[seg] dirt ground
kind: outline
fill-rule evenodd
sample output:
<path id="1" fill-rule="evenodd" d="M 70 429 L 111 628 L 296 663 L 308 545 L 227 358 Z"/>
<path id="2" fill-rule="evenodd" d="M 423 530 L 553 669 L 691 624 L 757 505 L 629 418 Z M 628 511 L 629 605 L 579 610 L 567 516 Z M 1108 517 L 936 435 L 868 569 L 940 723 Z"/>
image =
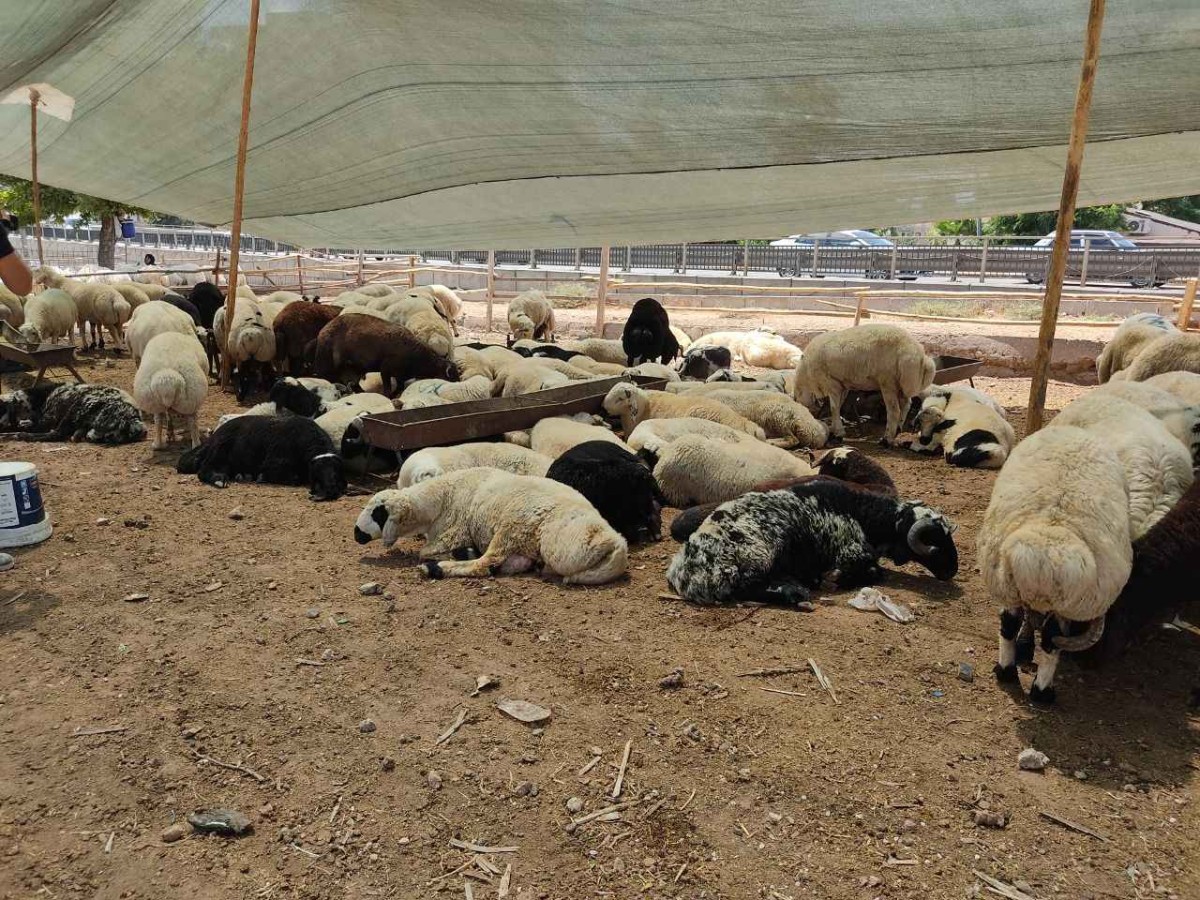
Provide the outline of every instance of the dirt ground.
<path id="1" fill-rule="evenodd" d="M 16 552 L 17 566 L 0 580 L 0 896 L 7 898 L 418 898 L 921 898 L 991 896 L 976 870 L 1040 898 L 1200 898 L 1196 719 L 1187 712 L 1200 646 L 1191 633 L 1161 630 L 1116 669 L 1085 673 L 1063 663 L 1056 709 L 1039 710 L 993 683 L 997 615 L 974 570 L 974 539 L 994 475 L 877 448 L 869 434 L 850 441 L 886 464 L 906 497 L 921 497 L 959 523 L 960 575 L 954 583 L 939 583 L 912 567 L 892 572 L 881 588 L 918 616 L 909 626 L 849 608 L 845 592 L 830 591 L 812 614 L 769 608 L 701 609 L 663 598 L 670 540 L 632 552 L 629 578 L 601 588 L 569 589 L 538 577 L 428 583 L 417 579 L 413 542 L 389 552 L 354 544 L 351 527 L 364 497 L 312 504 L 303 489 L 245 485 L 216 490 L 173 472 L 177 452 L 152 454 L 148 442 L 126 447 L 3 443 L 0 455 L 36 462 L 56 533 L 44 545 Z M 167 844 L 161 834 L 197 808 L 230 807 L 250 816 L 254 833 L 236 839 L 192 834 Z M 494 706 L 500 698 L 524 699 L 552 709 L 553 719 L 540 731 L 506 718 Z M 619 815 L 568 829 L 567 799 L 579 798 L 584 814 L 608 807 L 627 746 Z M 980 379 L 1021 421 L 1028 381 Z M 85 363 L 86 378 L 130 387 L 132 364 Z M 1017 754 L 1031 745 L 1051 758 L 1044 773 L 1018 771 Z M 202 414 L 206 426 L 235 404 L 214 389 Z M 1004 830 L 973 825 L 976 810 L 1000 812 L 1012 820 Z M 1049 405 L 1058 409 L 1084 388 L 1054 382 Z M 497 675 L 499 688 L 471 697 L 477 675 Z M 829 677 L 836 699 L 805 668 L 810 659 Z M 741 677 L 764 666 L 798 670 L 774 677 Z M 680 667 L 684 686 L 671 690 L 658 682 Z M 383 595 L 360 594 L 365 582 L 381 582 Z M 1047 813 L 1095 832 L 1072 831 Z"/>

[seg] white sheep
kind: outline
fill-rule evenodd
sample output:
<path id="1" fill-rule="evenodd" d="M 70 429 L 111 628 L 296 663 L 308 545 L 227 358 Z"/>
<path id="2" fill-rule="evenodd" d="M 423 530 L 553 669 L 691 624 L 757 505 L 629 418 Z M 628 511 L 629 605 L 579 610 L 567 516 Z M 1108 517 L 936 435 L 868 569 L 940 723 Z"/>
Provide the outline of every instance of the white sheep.
<path id="1" fill-rule="evenodd" d="M 1170 372 L 1183 371 L 1200 373 L 1200 334 L 1192 333 L 1170 334 L 1147 343 L 1128 366 L 1120 375 L 1124 379 L 1137 382 L 1146 380 L 1157 375 Z"/>
<path id="2" fill-rule="evenodd" d="M 145 289 L 148 285 L 132 282 L 115 283 L 113 287 L 126 301 L 130 307 L 131 313 L 144 304 L 149 302 L 152 298 L 150 292 Z M 153 299 L 160 299 L 161 295 Z M 167 288 L 163 288 L 164 294 Z"/>
<path id="3" fill-rule="evenodd" d="M 457 382 L 452 382 L 439 379 L 422 379 L 412 382 L 404 388 L 397 401 L 400 409 L 411 409 L 442 405 L 452 403 L 488 399 L 491 395 L 491 380 L 485 375 L 477 375 Z"/>
<path id="4" fill-rule="evenodd" d="M 23 306 L 24 323 L 19 329 L 22 336 L 31 343 L 55 342 L 63 338 L 71 340 L 72 331 L 78 319 L 77 307 L 72 296 L 61 289 L 51 288 L 38 294 L 30 295 Z"/>
<path id="5" fill-rule="evenodd" d="M 275 356 L 275 336 L 267 315 L 256 301 L 237 295 L 227 344 L 226 338 L 225 307 L 220 308 L 214 316 L 213 329 L 218 348 L 228 348 L 231 367 L 238 373 L 238 399 L 243 399 L 250 386 L 249 376 L 257 369 L 264 389 L 267 375 Z"/>
<path id="6" fill-rule="evenodd" d="M 779 392 L 774 383 L 766 381 L 698 381 L 682 380 L 668 382 L 665 387 L 666 392 L 682 395 L 699 395 L 706 396 L 720 391 Z"/>
<path id="7" fill-rule="evenodd" d="M 680 328 L 672 325 L 668 327 L 675 337 L 680 349 L 680 353 L 685 353 L 690 347 L 693 342 L 689 335 Z"/>
<path id="8" fill-rule="evenodd" d="M 583 354 L 576 354 L 568 359 L 566 364 L 599 377 L 610 377 L 616 375 L 622 375 L 629 371 L 625 366 L 611 363 L 604 363 L 598 362 Z M 534 357 L 534 359 L 546 359 L 546 357 Z"/>
<path id="9" fill-rule="evenodd" d="M 571 384 L 571 378 L 548 367 L 540 365 L 532 360 L 528 360 L 521 363 L 511 364 L 501 369 L 493 380 L 491 391 L 492 396 L 511 397 Z"/>
<path id="10" fill-rule="evenodd" d="M 669 366 L 653 362 L 645 362 L 635 366 L 623 369 L 620 374 L 631 375 L 640 375 L 653 378 L 659 378 L 669 382 L 680 382 L 680 377 L 677 371 Z"/>
<path id="11" fill-rule="evenodd" d="M 644 420 L 658 418 L 692 417 L 714 421 L 745 432 L 761 440 L 765 440 L 765 433 L 760 426 L 737 413 L 721 402 L 704 396 L 678 395 L 656 391 L 647 391 L 629 383 L 614 385 L 603 401 L 604 411 L 611 416 L 620 416 L 623 434 L 631 434 L 634 428 Z"/>
<path id="12" fill-rule="evenodd" d="M 1169 392 L 1188 405 L 1200 405 L 1200 375 L 1192 372 L 1176 371 L 1154 376 L 1140 383 L 1158 388 Z"/>
<path id="13" fill-rule="evenodd" d="M 605 441 L 615 444 L 628 451 L 631 449 L 610 430 L 604 427 L 580 421 L 575 418 L 564 416 L 544 418 L 536 423 L 530 432 L 530 448 L 552 460 L 556 459 L 568 450 L 582 443 L 593 441 Z"/>
<path id="14" fill-rule="evenodd" d="M 938 385 L 932 384 L 918 395 L 922 401 L 930 397 L 939 396 L 947 399 L 956 394 L 965 396 L 992 409 L 997 415 L 1007 419 L 1008 412 L 1001 404 L 988 394 L 972 386 L 964 384 Z"/>
<path id="15" fill-rule="evenodd" d="M 627 444 L 633 452 L 653 463 L 662 452 L 662 448 L 683 436 L 696 435 L 715 442 L 737 443 L 742 442 L 757 442 L 756 438 L 744 432 L 719 423 L 697 418 L 685 417 L 672 419 L 647 419 L 636 426 L 627 438 Z"/>
<path id="16" fill-rule="evenodd" d="M 126 339 L 134 364 L 138 365 L 150 340 L 162 333 L 176 333 L 196 337 L 196 326 L 189 314 L 165 302 L 149 302 L 135 309 L 126 327 Z"/>
<path id="17" fill-rule="evenodd" d="M 283 290 L 277 290 L 257 300 L 261 304 L 275 304 L 281 307 L 293 302 L 307 302 L 301 294 L 296 292 Z"/>
<path id="18" fill-rule="evenodd" d="M 0 283 L 0 321 L 6 322 L 11 328 L 19 328 L 24 322 L 24 304 L 21 298 Z"/>
<path id="19" fill-rule="evenodd" d="M 365 415 L 394 411 L 395 407 L 390 399 L 380 394 L 360 393 L 349 395 L 325 404 L 325 410 L 313 420 L 330 437 L 335 447 L 340 448 L 347 428 L 358 419 Z"/>
<path id="20" fill-rule="evenodd" d="M 724 404 L 746 418 L 762 427 L 767 438 L 783 438 L 794 442 L 801 447 L 816 448 L 824 446 L 828 437 L 827 428 L 814 418 L 807 408 L 788 397 L 773 391 L 719 391 L 705 395 Z"/>
<path id="21" fill-rule="evenodd" d="M 728 348 L 734 360 L 756 367 L 776 369 L 794 369 L 804 355 L 801 350 L 778 335 L 768 331 L 761 330 L 750 332 L 716 332 L 704 335 L 692 342 L 688 349 L 721 346 Z"/>
<path id="22" fill-rule="evenodd" d="M 961 467 L 996 469 L 1002 466 L 1017 441 L 1014 429 L 993 406 L 979 402 L 972 394 L 959 390 L 948 394 L 938 393 L 925 397 L 916 419 L 920 439 L 908 447 L 918 452 L 933 453 L 941 451 L 949 464 Z"/>
<path id="23" fill-rule="evenodd" d="M 587 338 L 576 341 L 564 342 L 561 346 L 565 349 L 575 353 L 587 356 L 598 362 L 625 365 L 628 359 L 621 341 L 612 339 L 594 338 Z"/>
<path id="24" fill-rule="evenodd" d="M 678 508 L 704 503 L 725 502 L 740 496 L 764 482 L 800 478 L 817 473 L 806 462 L 782 449 L 762 442 L 731 442 L 715 441 L 700 435 L 684 435 L 661 448 L 654 469 L 654 476 L 670 504 Z"/>
<path id="25" fill-rule="evenodd" d="M 838 439 L 845 437 L 840 412 L 842 404 L 849 390 L 880 391 L 887 411 L 886 431 L 881 443 L 886 446 L 894 443 L 909 406 L 910 400 L 929 387 L 933 380 L 935 368 L 933 360 L 926 355 L 920 344 L 901 328 L 880 324 L 865 324 L 819 335 L 810 342 L 796 370 L 794 398 L 814 412 L 820 398 L 829 400 L 831 418 L 830 435 Z"/>
<path id="26" fill-rule="evenodd" d="M 401 490 L 382 491 L 374 496 L 357 519 L 354 538 L 361 544 L 379 537 L 388 548 L 402 536 L 424 533 L 427 542 L 419 554 L 428 561 L 424 572 L 430 577 L 486 577 L 494 573 L 513 574 L 526 571 L 541 561 L 545 571 L 562 576 L 564 584 L 602 584 L 620 577 L 627 569 L 627 543 L 577 491 L 558 482 L 491 469 L 475 468 L 448 473 Z M 434 558 L 468 547 L 484 550 L 475 560 L 433 562 Z"/>
<path id="27" fill-rule="evenodd" d="M 1138 313 L 1125 319 L 1118 328 L 1097 359 L 1097 370 L 1099 383 L 1103 384 L 1110 380 L 1115 374 L 1127 368 L 1138 354 L 1151 342 L 1166 335 L 1178 333 L 1177 329 L 1162 316 L 1155 313 Z"/>
<path id="28" fill-rule="evenodd" d="M 463 318 L 463 307 L 462 302 L 456 293 L 447 286 L 439 284 L 433 284 L 413 288 L 406 292 L 406 296 L 423 296 L 428 298 L 433 302 L 450 326 L 454 334 L 458 334 L 457 324 Z"/>
<path id="29" fill-rule="evenodd" d="M 477 467 L 502 470 L 513 474 L 543 477 L 553 461 L 550 457 L 521 446 L 505 443 L 487 442 L 483 443 L 470 443 L 448 447 L 425 448 L 414 453 L 406 459 L 400 469 L 397 484 L 397 488 L 405 488 L 429 479 L 441 476 L 448 472 Z"/>
<path id="30" fill-rule="evenodd" d="M 354 289 L 355 293 L 362 296 L 381 298 L 390 296 L 394 296 L 398 293 L 393 286 L 383 283 L 376 282 L 364 285 Z"/>
<path id="31" fill-rule="evenodd" d="M 454 349 L 454 335 L 450 326 L 429 298 L 420 296 L 406 296 L 387 306 L 384 312 L 384 318 L 388 321 L 407 328 L 419 339 L 437 353 L 444 356 L 450 356 Z"/>
<path id="32" fill-rule="evenodd" d="M 174 417 L 180 417 L 188 433 L 192 448 L 200 443 L 197 415 L 208 389 L 208 362 L 204 348 L 194 335 L 166 332 L 153 337 L 144 349 L 134 380 L 134 395 L 140 411 L 153 415 L 156 429 L 154 449 L 164 449 L 174 437 Z M 163 437 L 164 425 L 167 432 L 166 443 Z"/>
<path id="33" fill-rule="evenodd" d="M 70 278 L 52 267 L 42 267 L 34 273 L 34 283 L 63 290 L 70 294 L 76 306 L 77 320 L 83 347 L 96 346 L 104 347 L 104 339 L 100 329 L 107 326 L 115 344 L 120 344 L 120 328 L 127 322 L 132 310 L 128 302 L 107 281 Z M 95 269 L 102 273 L 110 271 L 86 266 L 80 270 Z M 87 329 L 91 329 L 91 343 L 88 342 Z M 108 278 L 104 274 L 97 278 Z"/>
<path id="34" fill-rule="evenodd" d="M 983 580 L 992 598 L 1002 604 L 999 653 L 996 675 L 999 681 L 1017 682 L 1016 639 L 1027 610 L 1048 619 L 1036 655 L 1038 671 L 1029 695 L 1034 701 L 1053 702 L 1052 682 L 1061 649 L 1083 649 L 1098 639 L 1104 616 L 1130 576 L 1133 556 L 1129 503 L 1124 466 L 1102 435 L 1056 422 L 1018 444 L 997 477 L 977 540 L 977 557 Z M 1080 639 L 1065 635 L 1071 622 L 1088 622 L 1087 633 Z"/>
<path id="35" fill-rule="evenodd" d="M 542 339 L 553 342 L 555 334 L 555 320 L 553 308 L 549 300 L 543 292 L 534 290 L 521 293 L 508 304 L 507 317 L 511 333 L 518 339 Z"/>

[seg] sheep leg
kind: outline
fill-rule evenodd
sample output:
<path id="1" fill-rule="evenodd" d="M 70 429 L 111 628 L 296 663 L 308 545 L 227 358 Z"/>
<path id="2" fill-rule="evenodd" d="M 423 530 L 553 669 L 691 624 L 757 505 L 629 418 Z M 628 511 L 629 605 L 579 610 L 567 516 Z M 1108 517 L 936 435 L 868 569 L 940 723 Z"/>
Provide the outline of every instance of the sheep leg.
<path id="1" fill-rule="evenodd" d="M 515 541 L 511 541 L 501 532 L 497 532 L 492 538 L 482 556 L 475 560 L 453 561 L 428 561 L 425 565 L 424 573 L 427 577 L 435 579 L 446 577 L 486 577 L 496 574 L 514 574 L 532 567 L 534 559 L 518 552 L 520 548 Z"/>
<path id="2" fill-rule="evenodd" d="M 195 448 L 201 443 L 198 425 L 198 418 L 195 414 L 186 418 L 191 448 Z"/>
<path id="3" fill-rule="evenodd" d="M 450 528 L 435 535 L 427 535 L 427 542 L 418 553 L 421 559 L 435 559 L 439 557 L 450 555 L 460 548 L 472 546 L 473 542 L 470 535 L 465 527 Z"/>
<path id="4" fill-rule="evenodd" d="M 1035 660 L 1037 670 L 1033 684 L 1030 688 L 1029 697 L 1031 702 L 1048 705 L 1055 702 L 1056 696 L 1053 681 L 1061 653 L 1055 643 L 1055 638 L 1062 634 L 1057 617 L 1048 616 L 1042 628 L 1041 640 L 1035 651 Z"/>
<path id="5" fill-rule="evenodd" d="M 994 668 L 994 674 L 998 682 L 1007 683 L 1017 683 L 1019 678 L 1016 662 L 1016 642 L 1024 618 L 1023 611 L 1019 606 L 1002 610 L 1000 614 L 1000 622 L 998 662 Z"/>
<path id="6" fill-rule="evenodd" d="M 156 450 L 165 449 L 167 445 L 163 442 L 164 421 L 165 417 L 165 413 L 154 413 L 155 439 L 151 449 Z"/>
<path id="7" fill-rule="evenodd" d="M 846 393 L 842 390 L 835 390 L 828 394 L 830 412 L 829 445 L 839 444 L 844 441 L 844 427 L 841 415 L 841 408 Z"/>
<path id="8" fill-rule="evenodd" d="M 880 441 L 880 445 L 887 447 L 892 445 L 898 435 L 902 416 L 903 401 L 894 391 L 884 389 L 882 394 L 886 409 L 886 421 L 884 437 Z"/>
<path id="9" fill-rule="evenodd" d="M 811 595 L 809 589 L 798 580 L 788 577 L 780 577 L 766 583 L 752 593 L 748 599 L 769 604 L 790 607 L 796 607 L 801 603 L 808 600 Z"/>

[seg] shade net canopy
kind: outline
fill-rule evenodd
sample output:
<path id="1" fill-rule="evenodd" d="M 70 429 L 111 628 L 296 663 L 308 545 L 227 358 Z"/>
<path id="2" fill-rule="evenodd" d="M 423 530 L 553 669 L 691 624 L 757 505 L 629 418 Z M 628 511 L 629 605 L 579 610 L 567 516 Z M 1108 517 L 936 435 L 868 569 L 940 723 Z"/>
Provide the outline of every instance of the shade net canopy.
<path id="1" fill-rule="evenodd" d="M 1056 208 L 1089 10 L 1087 0 L 929 0 L 887 3 L 863 0 L 264 0 L 259 34 L 245 200 L 245 230 L 308 247 L 518 247 L 740 238 Z M 76 100 L 70 123 L 44 116 L 38 124 L 42 181 L 216 225 L 231 219 L 249 0 L 0 0 L 0 96 L 29 83 L 49 84 Z M 1109 2 L 1079 198 L 1081 204 L 1200 193 L 1200 4 L 1196 0 Z M 0 104 L 0 172 L 29 177 L 28 108 Z"/>

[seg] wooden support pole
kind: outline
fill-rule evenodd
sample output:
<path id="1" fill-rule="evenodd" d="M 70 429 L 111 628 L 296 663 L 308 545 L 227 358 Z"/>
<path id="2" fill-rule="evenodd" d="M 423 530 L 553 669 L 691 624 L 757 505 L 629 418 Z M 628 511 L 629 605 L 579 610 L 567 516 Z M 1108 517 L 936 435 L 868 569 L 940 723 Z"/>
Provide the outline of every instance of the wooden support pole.
<path id="1" fill-rule="evenodd" d="M 216 255 L 213 269 L 212 270 L 214 281 L 212 282 L 219 287 L 221 265 L 222 249 L 218 244 L 216 251 Z"/>
<path id="2" fill-rule="evenodd" d="M 242 102 L 235 175 L 233 219 L 231 225 L 229 273 L 227 280 L 225 304 L 225 345 L 222 349 L 221 372 L 221 384 L 227 390 L 231 385 L 231 363 L 228 351 L 228 343 L 231 332 L 237 287 L 245 182 L 246 159 L 248 150 L 248 135 L 260 6 L 260 0 L 251 0 L 246 59 L 244 74 Z"/>
<path id="3" fill-rule="evenodd" d="M 408 287 L 411 289 L 416 286 L 416 274 L 415 270 L 417 263 L 417 257 L 411 254 L 408 258 Z"/>
<path id="4" fill-rule="evenodd" d="M 599 273 L 597 285 L 596 320 L 596 337 L 600 338 L 604 337 L 605 309 L 607 296 L 610 255 L 610 246 L 606 244 L 601 248 Z"/>
<path id="5" fill-rule="evenodd" d="M 1181 331 L 1185 331 L 1189 330 L 1192 312 L 1200 283 L 1200 279 L 1193 278 L 1187 281 L 1184 293 L 1181 301 L 1178 322 L 1178 326 Z"/>
<path id="6" fill-rule="evenodd" d="M 493 306 L 495 295 L 495 270 L 496 254 L 494 250 L 489 250 L 487 258 L 487 269 L 486 292 L 485 298 L 486 302 L 486 331 L 490 333 L 493 328 Z"/>
<path id="7" fill-rule="evenodd" d="M 859 325 L 864 315 L 864 308 L 867 297 L 867 292 L 859 292 L 854 318 L 854 325 Z M 866 315 L 869 319 L 869 314 Z"/>
<path id="8" fill-rule="evenodd" d="M 1054 241 L 1043 306 L 1040 330 L 1027 411 L 1027 433 L 1031 434 L 1042 427 L 1052 352 L 1075 209 L 1082 160 L 1087 136 L 1091 103 L 1099 53 L 1106 0 L 1091 0 L 1086 35 L 1084 54 L 1071 129 Z"/>
<path id="9" fill-rule="evenodd" d="M 364 252 L 360 249 L 358 253 L 357 286 L 364 286 Z"/>
<path id="10" fill-rule="evenodd" d="M 305 294 L 304 274 L 301 253 L 296 253 L 296 264 L 299 292 L 303 297 Z"/>
<path id="11" fill-rule="evenodd" d="M 35 90 L 30 90 L 31 166 L 32 199 L 34 218 L 34 227 L 38 256 L 38 265 L 44 267 L 46 263 L 43 249 L 42 220 L 39 177 L 38 172 L 38 144 L 37 125 L 38 115 L 37 110 L 40 100 L 40 94 Z"/>

